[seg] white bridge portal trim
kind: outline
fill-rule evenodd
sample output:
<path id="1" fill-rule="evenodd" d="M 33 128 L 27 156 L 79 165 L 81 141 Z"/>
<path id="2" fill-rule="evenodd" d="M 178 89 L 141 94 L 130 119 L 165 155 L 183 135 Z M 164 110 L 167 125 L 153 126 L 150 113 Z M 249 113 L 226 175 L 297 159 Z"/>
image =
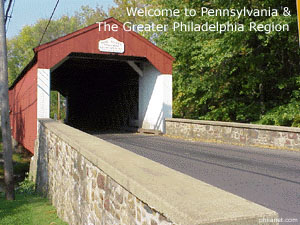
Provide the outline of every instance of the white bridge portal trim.
<path id="1" fill-rule="evenodd" d="M 168 74 L 161 74 L 153 65 L 149 64 L 145 64 L 144 69 L 144 76 L 139 78 L 139 127 L 146 129 L 152 129 L 162 131 L 160 132 L 165 132 L 165 118 L 172 118 L 172 75 Z"/>
<path id="2" fill-rule="evenodd" d="M 50 69 L 38 69 L 37 74 L 37 118 L 50 118 Z"/>

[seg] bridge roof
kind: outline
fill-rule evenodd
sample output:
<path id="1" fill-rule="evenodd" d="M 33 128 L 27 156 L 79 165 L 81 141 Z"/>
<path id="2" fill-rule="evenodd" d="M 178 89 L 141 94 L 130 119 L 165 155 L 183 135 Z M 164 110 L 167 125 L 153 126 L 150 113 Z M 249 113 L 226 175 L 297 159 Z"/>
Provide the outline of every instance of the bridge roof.
<path id="1" fill-rule="evenodd" d="M 49 69 L 55 66 L 62 60 L 72 53 L 88 53 L 106 55 L 112 55 L 136 57 L 144 57 L 159 71 L 163 74 L 172 74 L 172 65 L 174 58 L 170 55 L 140 35 L 132 31 L 125 31 L 121 22 L 113 18 L 107 18 L 101 25 L 101 31 L 99 31 L 99 26 L 97 23 L 81 29 L 62 37 L 48 43 L 46 43 L 34 48 L 35 55 L 33 60 L 28 64 L 10 88 L 11 89 L 18 83 L 31 67 L 37 63 L 38 64 L 38 68 Z M 103 40 L 112 37 L 125 44 L 125 53 L 113 53 L 101 52 L 98 47 L 99 40 Z M 112 31 L 104 30 L 104 23 L 110 25 L 116 24 L 118 28 L 117 31 Z"/>

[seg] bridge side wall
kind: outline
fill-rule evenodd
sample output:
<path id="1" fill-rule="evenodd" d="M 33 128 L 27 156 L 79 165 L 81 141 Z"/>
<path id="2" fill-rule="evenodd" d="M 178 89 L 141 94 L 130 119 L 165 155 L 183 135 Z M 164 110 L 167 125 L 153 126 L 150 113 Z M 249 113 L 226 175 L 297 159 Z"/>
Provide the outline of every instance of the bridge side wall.
<path id="1" fill-rule="evenodd" d="M 184 119 L 166 119 L 166 134 L 171 136 L 188 138 L 189 139 L 197 139 L 201 141 L 214 141 L 232 144 L 239 144 L 247 146 L 269 147 L 274 148 L 280 148 L 300 150 L 300 128 L 296 128 L 275 126 L 258 125 L 250 124 L 235 123 L 211 121 L 192 120 Z"/>
<path id="2" fill-rule="evenodd" d="M 31 69 L 27 71 L 26 75 L 9 91 L 10 117 L 11 126 L 12 130 L 12 135 L 15 140 L 19 143 L 23 145 L 26 149 L 33 153 L 35 140 L 37 136 L 37 71 L 38 69 L 36 63 Z"/>
<path id="3" fill-rule="evenodd" d="M 191 225 L 196 224 L 200 225 L 207 224 L 223 225 L 236 224 L 271 224 L 263 222 L 274 219 L 278 216 L 275 212 L 185 175 L 95 137 L 68 126 L 49 119 L 40 120 L 39 137 L 36 145 L 35 154 L 31 164 L 31 176 L 35 177 L 37 189 L 47 195 L 57 210 L 59 217 L 71 224 L 114 224 L 165 225 L 186 224 Z"/>

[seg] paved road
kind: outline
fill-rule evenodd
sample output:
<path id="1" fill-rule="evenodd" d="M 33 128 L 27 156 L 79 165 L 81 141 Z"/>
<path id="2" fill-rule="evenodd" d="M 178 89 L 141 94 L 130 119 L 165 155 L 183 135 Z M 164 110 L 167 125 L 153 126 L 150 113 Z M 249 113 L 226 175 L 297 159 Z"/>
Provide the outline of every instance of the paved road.
<path id="1" fill-rule="evenodd" d="M 192 142 L 164 137 L 158 136 L 136 134 L 124 133 L 112 133 L 110 134 L 98 134 L 97 136 L 112 143 L 155 161 L 200 180 L 213 185 L 271 209 L 279 213 L 279 217 L 286 219 L 297 218 L 298 222 L 279 224 L 300 224 L 300 152 L 295 152 L 279 150 L 273 150 L 206 143 Z"/>

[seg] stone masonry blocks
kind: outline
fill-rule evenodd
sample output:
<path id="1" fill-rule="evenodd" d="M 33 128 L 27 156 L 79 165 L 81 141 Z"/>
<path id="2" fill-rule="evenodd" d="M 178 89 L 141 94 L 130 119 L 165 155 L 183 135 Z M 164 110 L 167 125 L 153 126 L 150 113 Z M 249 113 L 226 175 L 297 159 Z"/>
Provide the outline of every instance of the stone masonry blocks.
<path id="1" fill-rule="evenodd" d="M 57 209 L 58 216 L 70 224 L 78 225 L 87 224 L 99 224 L 108 225 L 112 224 L 133 225 L 133 224 L 140 225 L 148 224 L 154 225 L 158 224 L 165 225 L 169 225 L 174 224 L 161 214 L 151 208 L 121 186 L 106 174 L 82 156 L 74 149 L 44 127 L 43 128 L 45 132 L 39 132 L 46 135 L 40 138 L 39 147 L 35 151 L 46 149 L 46 146 L 50 146 L 49 150 L 45 156 L 48 160 L 48 171 L 49 183 L 40 183 L 40 190 L 48 190 L 47 194 L 52 203 Z"/>
<path id="2" fill-rule="evenodd" d="M 235 144 L 233 143 L 249 146 L 271 147 L 300 150 L 300 128 L 281 127 L 260 125 L 244 124 L 232 123 L 209 121 L 203 121 L 180 119 L 166 119 L 166 133 L 167 135 L 180 137 L 211 141 L 219 141 L 224 143 Z"/>

